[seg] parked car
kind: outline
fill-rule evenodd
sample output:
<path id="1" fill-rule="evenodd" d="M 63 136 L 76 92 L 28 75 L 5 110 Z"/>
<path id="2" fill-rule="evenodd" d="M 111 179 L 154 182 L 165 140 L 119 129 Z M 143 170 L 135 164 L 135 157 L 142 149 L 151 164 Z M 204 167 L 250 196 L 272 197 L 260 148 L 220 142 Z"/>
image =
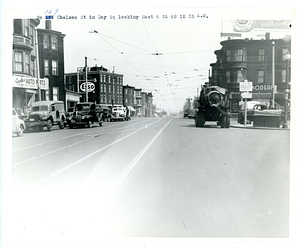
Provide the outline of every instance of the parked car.
<path id="1" fill-rule="evenodd" d="M 94 123 L 98 123 L 100 127 L 101 125 L 102 127 L 103 119 L 103 109 L 98 105 L 94 103 L 90 102 L 87 102 L 83 103 L 79 103 L 75 106 L 75 110 L 73 114 L 68 117 L 67 120 L 68 125 L 71 129 L 75 126 L 88 126 L 90 129 Z"/>
<path id="2" fill-rule="evenodd" d="M 256 101 L 251 101 L 247 102 L 247 121 L 249 124 L 253 121 L 253 117 L 256 116 L 281 116 L 281 119 L 283 113 L 281 109 L 271 109 L 267 104 Z M 245 120 L 245 105 L 243 102 L 240 106 L 240 109 L 238 113 L 238 123 L 243 124 L 244 124 Z"/>
<path id="3" fill-rule="evenodd" d="M 28 117 L 25 119 L 25 123 L 28 128 L 32 128 L 36 129 L 41 130 L 46 126 L 48 131 L 51 131 L 53 125 L 58 125 L 60 129 L 64 129 L 64 123 L 66 119 L 65 111 L 64 106 L 64 102 L 62 101 L 39 101 L 33 103 Z"/>
<path id="4" fill-rule="evenodd" d="M 127 112 L 126 107 L 122 106 L 115 106 L 113 107 L 112 108 L 112 113 L 110 119 L 110 121 L 125 121 L 126 119 L 126 114 Z"/>
<path id="5" fill-rule="evenodd" d="M 20 119 L 17 113 L 13 108 L 12 111 L 12 134 L 17 134 L 18 136 L 22 136 L 24 131 L 25 131 L 26 127 L 26 126 L 23 120 Z"/>

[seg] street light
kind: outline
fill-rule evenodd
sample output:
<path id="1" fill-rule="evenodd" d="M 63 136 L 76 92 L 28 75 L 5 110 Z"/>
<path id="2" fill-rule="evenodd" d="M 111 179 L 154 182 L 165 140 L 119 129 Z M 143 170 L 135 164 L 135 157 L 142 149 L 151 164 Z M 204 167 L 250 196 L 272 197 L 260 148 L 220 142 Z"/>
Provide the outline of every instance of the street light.
<path id="1" fill-rule="evenodd" d="M 275 43 L 276 42 L 272 41 L 272 106 L 273 110 L 275 106 Z"/>
<path id="2" fill-rule="evenodd" d="M 283 128 L 288 128 L 288 122 L 287 124 L 288 114 L 288 102 L 289 86 L 289 65 L 291 57 L 292 56 L 288 53 L 285 54 L 286 66 L 286 81 L 285 98 L 285 108 L 284 119 Z"/>

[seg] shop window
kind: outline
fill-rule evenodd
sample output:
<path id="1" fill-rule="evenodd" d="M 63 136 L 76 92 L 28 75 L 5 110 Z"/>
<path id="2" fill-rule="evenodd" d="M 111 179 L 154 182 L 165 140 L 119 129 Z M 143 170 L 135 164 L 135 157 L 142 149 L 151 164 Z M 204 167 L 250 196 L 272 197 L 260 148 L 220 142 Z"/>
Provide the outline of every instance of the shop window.
<path id="1" fill-rule="evenodd" d="M 58 64 L 56 60 L 52 60 L 52 75 L 58 75 L 58 69 L 57 64 Z"/>
<path id="2" fill-rule="evenodd" d="M 21 52 L 15 52 L 15 72 L 23 72 L 23 53 Z"/>

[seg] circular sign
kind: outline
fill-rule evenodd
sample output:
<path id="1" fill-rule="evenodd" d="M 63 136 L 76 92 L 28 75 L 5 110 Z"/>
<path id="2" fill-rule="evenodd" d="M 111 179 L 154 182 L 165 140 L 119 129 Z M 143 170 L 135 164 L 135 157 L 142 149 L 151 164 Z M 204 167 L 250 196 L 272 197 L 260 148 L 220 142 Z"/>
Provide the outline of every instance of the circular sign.
<path id="1" fill-rule="evenodd" d="M 91 82 L 87 82 L 87 92 L 91 92 L 95 90 L 95 84 Z M 84 92 L 86 92 L 86 83 L 82 83 L 80 86 L 80 90 Z"/>

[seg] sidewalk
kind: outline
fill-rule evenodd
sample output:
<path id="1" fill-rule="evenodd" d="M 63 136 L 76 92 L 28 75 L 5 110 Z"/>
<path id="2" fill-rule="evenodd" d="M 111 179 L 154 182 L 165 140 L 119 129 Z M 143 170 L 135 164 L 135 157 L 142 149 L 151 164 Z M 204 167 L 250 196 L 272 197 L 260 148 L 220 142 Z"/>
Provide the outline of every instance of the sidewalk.
<path id="1" fill-rule="evenodd" d="M 274 127 L 253 127 L 253 122 L 250 124 L 246 124 L 248 125 L 241 124 L 237 122 L 237 118 L 233 117 L 232 119 L 231 117 L 230 123 L 230 127 L 233 128 L 240 128 L 255 129 L 272 130 L 290 130 L 290 121 L 288 121 L 288 128 L 282 128 L 282 126 L 278 128 Z"/>

